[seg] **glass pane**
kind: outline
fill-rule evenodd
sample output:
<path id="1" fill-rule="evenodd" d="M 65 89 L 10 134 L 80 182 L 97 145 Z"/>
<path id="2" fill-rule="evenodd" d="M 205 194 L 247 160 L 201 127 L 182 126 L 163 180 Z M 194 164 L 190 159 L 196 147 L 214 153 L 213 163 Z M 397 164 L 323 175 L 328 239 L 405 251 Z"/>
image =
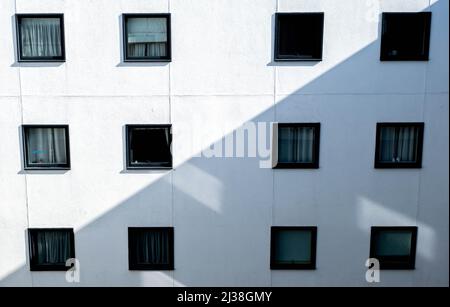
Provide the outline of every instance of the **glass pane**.
<path id="1" fill-rule="evenodd" d="M 279 16 L 279 56 L 310 58 L 321 58 L 322 40 L 322 15 L 314 15 L 306 14 L 304 15 L 291 15 Z"/>
<path id="2" fill-rule="evenodd" d="M 311 262 L 311 242 L 312 236 L 311 231 L 303 230 L 282 230 L 276 232 L 275 239 L 275 261 L 280 264 L 303 264 Z"/>
<path id="3" fill-rule="evenodd" d="M 148 58 L 157 57 L 165 57 L 167 54 L 167 18 L 127 18 L 127 40 L 128 56 L 131 57 Z"/>
<path id="4" fill-rule="evenodd" d="M 170 149 L 170 128 L 150 128 L 144 127 L 142 128 L 131 128 L 130 137 L 130 160 L 131 164 L 154 164 L 158 165 L 165 164 L 171 165 L 172 159 Z"/>
<path id="5" fill-rule="evenodd" d="M 51 164 L 67 164 L 66 147 L 66 137 L 65 128 L 27 128 L 26 132 L 28 165 Z"/>
<path id="6" fill-rule="evenodd" d="M 38 264 L 65 264 L 67 259 L 71 258 L 71 247 L 70 240 L 71 242 L 70 232 L 66 231 L 61 231 L 41 230 L 36 233 L 36 244 L 37 258 Z"/>
<path id="7" fill-rule="evenodd" d="M 21 46 L 22 48 L 21 53 L 23 57 L 55 57 L 62 56 L 61 37 L 61 27 L 59 18 L 21 18 L 20 26 L 21 32 Z"/>
<path id="8" fill-rule="evenodd" d="M 380 133 L 380 145 L 379 158 L 381 162 L 392 162 L 396 163 L 407 162 L 416 162 L 417 144 L 419 129 L 416 127 L 412 126 L 410 127 L 382 127 Z"/>
<path id="9" fill-rule="evenodd" d="M 385 17 L 385 26 L 386 32 L 383 38 L 388 48 L 386 51 L 388 56 L 395 58 L 395 57 L 406 58 L 412 58 L 424 56 L 426 51 L 425 44 L 426 44 L 427 28 L 427 17 L 423 14 L 412 14 L 408 13 L 406 14 L 390 14 Z"/>
<path id="10" fill-rule="evenodd" d="M 169 251 L 169 246 L 170 242 L 169 235 L 168 231 L 162 230 L 144 230 L 137 233 L 136 244 L 136 255 L 137 257 L 136 262 L 139 264 L 169 264 L 170 260 Z"/>
<path id="11" fill-rule="evenodd" d="M 412 234 L 408 231 L 383 231 L 378 234 L 376 240 L 376 255 L 381 256 L 406 256 L 410 255 L 411 247 Z"/>
<path id="12" fill-rule="evenodd" d="M 310 163 L 314 162 L 313 159 L 314 137 L 314 128 L 310 127 L 279 127 L 279 133 L 278 145 L 279 143 L 278 161 L 282 163 Z"/>
<path id="13" fill-rule="evenodd" d="M 396 128 L 394 127 L 382 127 L 380 131 L 380 144 L 379 157 L 380 161 L 385 162 L 395 162 L 396 160 L 395 154 L 396 140 Z"/>
<path id="14" fill-rule="evenodd" d="M 397 162 L 415 162 L 416 160 L 417 145 L 418 135 L 418 128 L 414 127 L 399 127 L 399 138 L 397 152 Z"/>

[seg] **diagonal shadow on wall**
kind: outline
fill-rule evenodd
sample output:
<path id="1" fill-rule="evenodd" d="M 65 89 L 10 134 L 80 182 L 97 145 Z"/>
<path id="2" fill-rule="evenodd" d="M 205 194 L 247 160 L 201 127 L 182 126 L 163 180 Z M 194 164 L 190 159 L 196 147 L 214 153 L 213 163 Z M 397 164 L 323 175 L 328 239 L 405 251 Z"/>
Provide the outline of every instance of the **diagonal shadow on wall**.
<path id="1" fill-rule="evenodd" d="M 443 222 L 447 229 L 445 234 L 435 229 L 435 219 L 422 219 L 419 213 L 421 172 L 434 167 L 424 151 L 424 170 L 380 171 L 373 169 L 373 153 L 376 122 L 394 120 L 397 116 L 417 121 L 424 120 L 424 87 L 408 93 L 408 82 L 425 83 L 424 78 L 428 63 L 382 63 L 378 61 L 380 43 L 377 39 L 292 93 L 276 96 L 273 106 L 241 122 L 318 122 L 322 122 L 321 166 L 319 170 L 276 170 L 259 168 L 259 158 L 221 158 L 191 157 L 176 166 L 174 170 L 160 175 L 158 179 L 76 230 L 77 257 L 81 264 L 81 286 L 140 286 L 144 285 L 219 286 L 324 285 L 354 285 L 366 285 L 364 263 L 368 256 L 370 225 L 415 224 L 420 226 L 419 244 L 425 244 L 418 252 L 417 271 L 386 273 L 386 280 L 382 285 L 414 285 L 417 280 L 421 282 L 427 279 L 436 284 L 448 284 L 448 276 L 435 279 L 421 268 L 441 269 L 445 262 L 448 273 L 448 220 Z M 270 225 L 317 225 L 319 229 L 317 271 L 297 271 L 273 272 L 269 269 Z M 164 272 L 128 272 L 127 227 L 140 226 L 169 226 L 175 226 L 175 270 Z M 64 279 L 64 273 L 46 272 L 29 272 L 28 262 L 0 281 L 0 285 L 23 285 L 23 280 L 33 280 L 36 285 L 71 286 Z M 222 146 L 236 133 L 236 128 L 211 144 L 215 148 Z M 447 205 L 434 207 L 443 218 L 448 217 L 448 192 L 442 201 Z M 283 72 L 289 71 L 290 66 L 276 67 L 278 82 L 282 82 Z M 166 209 L 153 205 L 163 194 L 169 195 L 165 199 Z M 442 174 L 448 185 L 448 161 Z M 448 156 L 448 144 L 440 147 L 444 157 Z M 446 192 L 439 185 L 434 192 L 441 195 Z M 448 7 L 448 3 L 441 1 L 433 5 Z M 442 120 L 448 131 L 448 119 L 444 115 Z M 427 124 L 427 136 L 435 126 Z M 167 217 L 166 221 L 153 218 L 162 215 Z M 380 88 L 389 89 L 383 94 L 378 94 Z M 141 222 L 129 225 L 130 220 Z M 431 142 L 427 146 L 439 146 Z"/>

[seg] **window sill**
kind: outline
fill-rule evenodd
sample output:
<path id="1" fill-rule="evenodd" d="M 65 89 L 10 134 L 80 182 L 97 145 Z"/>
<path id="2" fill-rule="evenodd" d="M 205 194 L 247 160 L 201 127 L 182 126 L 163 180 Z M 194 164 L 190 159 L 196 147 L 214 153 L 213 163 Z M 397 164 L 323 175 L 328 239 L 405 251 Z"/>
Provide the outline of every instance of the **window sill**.
<path id="1" fill-rule="evenodd" d="M 66 171 L 72 169 L 69 167 L 24 167 L 24 171 Z"/>
<path id="2" fill-rule="evenodd" d="M 170 59 L 126 59 L 122 61 L 125 63 L 142 63 L 151 62 L 149 63 L 160 62 L 165 63 L 173 61 Z"/>
<path id="3" fill-rule="evenodd" d="M 422 168 L 421 164 L 411 163 L 406 163 L 402 164 L 400 163 L 396 164 L 392 163 L 375 163 L 374 169 L 420 169 Z"/>
<path id="4" fill-rule="evenodd" d="M 280 163 L 273 167 L 273 169 L 319 169 L 319 168 L 318 164 L 312 163 L 307 164 L 293 163 Z"/>
<path id="5" fill-rule="evenodd" d="M 320 62 L 324 59 L 320 58 L 276 58 L 275 57 L 274 62 Z"/>
<path id="6" fill-rule="evenodd" d="M 270 267 L 271 270 L 316 270 L 316 268 L 315 264 L 271 264 Z"/>

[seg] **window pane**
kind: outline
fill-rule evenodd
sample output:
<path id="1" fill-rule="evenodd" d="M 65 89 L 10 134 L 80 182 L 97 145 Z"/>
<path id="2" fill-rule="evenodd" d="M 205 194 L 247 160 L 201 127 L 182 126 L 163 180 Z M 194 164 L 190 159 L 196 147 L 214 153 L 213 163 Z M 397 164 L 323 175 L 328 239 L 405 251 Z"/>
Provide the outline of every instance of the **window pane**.
<path id="1" fill-rule="evenodd" d="M 311 244 L 312 236 L 311 231 L 299 230 L 282 230 L 276 232 L 275 237 L 275 261 L 279 264 L 302 264 L 311 262 Z"/>
<path id="2" fill-rule="evenodd" d="M 136 261 L 137 264 L 170 264 L 170 254 L 169 250 L 170 240 L 168 231 L 160 230 L 150 230 L 146 231 L 141 231 L 136 233 L 136 239 L 135 253 L 137 258 Z"/>
<path id="3" fill-rule="evenodd" d="M 138 165 L 140 164 L 151 165 L 171 166 L 172 158 L 170 150 L 170 127 L 163 128 L 159 127 L 145 127 L 139 128 L 135 127 L 130 129 L 130 163 Z"/>
<path id="4" fill-rule="evenodd" d="M 381 162 L 392 162 L 396 163 L 407 162 L 415 162 L 416 160 L 417 149 L 419 133 L 419 128 L 413 126 L 409 127 L 382 127 L 380 133 L 380 156 L 379 158 Z"/>
<path id="5" fill-rule="evenodd" d="M 411 251 L 411 246 L 412 236 L 411 232 L 407 231 L 383 231 L 378 234 L 376 241 L 376 255 L 381 256 L 409 256 Z"/>
<path id="6" fill-rule="evenodd" d="M 282 163 L 313 163 L 314 131 L 314 127 L 279 127 L 279 138 L 278 142 L 279 146 L 278 161 Z"/>
<path id="7" fill-rule="evenodd" d="M 62 56 L 61 37 L 61 29 L 60 18 L 21 18 L 20 24 L 21 36 L 21 46 L 22 48 L 21 53 L 23 57 L 55 57 Z"/>
<path id="8" fill-rule="evenodd" d="M 431 15 L 428 13 L 390 13 L 383 16 L 383 47 L 384 56 L 388 58 L 395 59 L 397 58 L 406 60 L 423 59 L 428 57 L 429 33 L 429 22 Z"/>
<path id="9" fill-rule="evenodd" d="M 45 265 L 56 264 L 65 265 L 66 260 L 72 257 L 73 254 L 71 240 L 71 231 L 51 230 L 34 230 L 31 237 L 32 243 L 32 250 L 34 253 L 35 260 L 37 265 Z"/>
<path id="10" fill-rule="evenodd" d="M 279 56 L 286 57 L 312 59 L 320 59 L 322 55 L 322 42 L 323 20 L 322 14 L 295 14 L 293 15 L 278 15 L 278 22 L 279 29 L 278 33 L 279 37 L 278 41 L 279 47 L 278 45 Z"/>
<path id="11" fill-rule="evenodd" d="M 29 165 L 50 164 L 67 164 L 66 141 L 66 133 L 65 128 L 26 128 L 27 151 L 27 161 Z"/>
<path id="12" fill-rule="evenodd" d="M 167 54 L 167 18 L 144 18 L 127 18 L 127 40 L 128 56 L 131 57 L 147 58 L 160 57 L 165 57 Z"/>

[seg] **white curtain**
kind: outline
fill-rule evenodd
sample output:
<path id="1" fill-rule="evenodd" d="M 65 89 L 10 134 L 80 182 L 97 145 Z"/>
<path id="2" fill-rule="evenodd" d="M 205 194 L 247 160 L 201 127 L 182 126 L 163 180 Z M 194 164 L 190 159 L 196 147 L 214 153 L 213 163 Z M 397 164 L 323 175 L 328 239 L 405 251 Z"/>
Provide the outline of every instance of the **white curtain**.
<path id="1" fill-rule="evenodd" d="M 130 18 L 127 20 L 128 38 L 128 55 L 131 57 L 162 57 L 166 56 L 167 30 L 166 18 Z"/>
<path id="2" fill-rule="evenodd" d="M 66 137 L 64 128 L 31 128 L 27 130 L 28 164 L 63 164 L 67 163 L 66 154 Z"/>
<path id="3" fill-rule="evenodd" d="M 34 247 L 37 252 L 37 256 L 38 264 L 56 264 L 65 263 L 67 259 L 71 257 L 70 232 L 52 231 L 45 231 L 43 230 L 38 232 L 37 231 L 35 243 L 36 245 Z"/>
<path id="4" fill-rule="evenodd" d="M 61 48 L 61 43 L 60 18 L 21 18 L 21 34 L 22 56 L 29 57 L 47 57 L 60 56 L 62 55 Z"/>
<path id="5" fill-rule="evenodd" d="M 278 161 L 286 163 L 306 163 L 313 162 L 314 129 L 315 128 L 309 127 L 280 127 L 278 132 L 279 136 L 279 146 Z"/>
<path id="6" fill-rule="evenodd" d="M 418 134 L 418 129 L 415 127 L 383 127 L 381 130 L 381 136 L 380 160 L 384 162 L 414 162 L 416 159 L 416 153 Z"/>
<path id="7" fill-rule="evenodd" d="M 136 246 L 137 250 L 136 253 L 139 263 L 146 264 L 166 264 L 170 263 L 169 254 L 169 236 L 168 232 L 164 231 L 144 231 L 139 234 Z"/>

